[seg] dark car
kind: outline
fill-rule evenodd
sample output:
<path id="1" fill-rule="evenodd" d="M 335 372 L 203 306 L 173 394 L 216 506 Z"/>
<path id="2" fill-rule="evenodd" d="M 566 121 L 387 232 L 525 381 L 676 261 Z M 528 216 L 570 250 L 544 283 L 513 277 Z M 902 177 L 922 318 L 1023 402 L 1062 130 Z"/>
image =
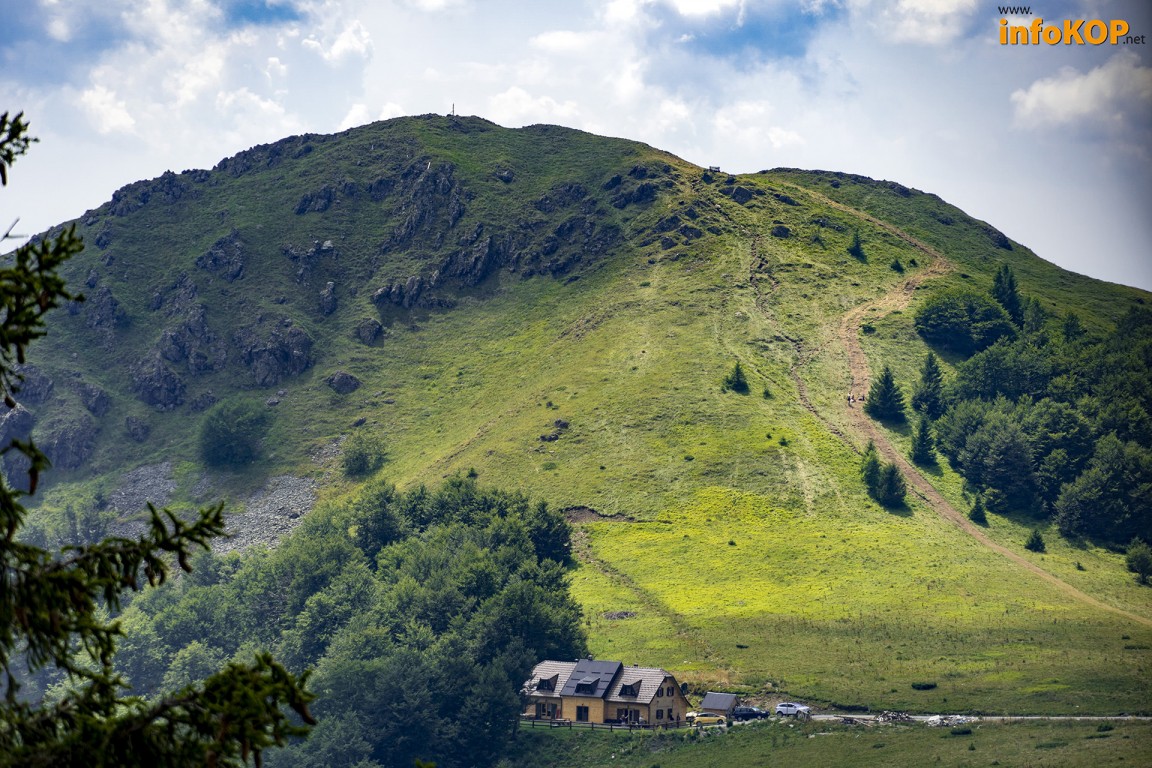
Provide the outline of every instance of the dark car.
<path id="1" fill-rule="evenodd" d="M 733 709 L 731 716 L 734 721 L 742 721 L 768 718 L 771 714 L 754 706 L 740 706 Z"/>

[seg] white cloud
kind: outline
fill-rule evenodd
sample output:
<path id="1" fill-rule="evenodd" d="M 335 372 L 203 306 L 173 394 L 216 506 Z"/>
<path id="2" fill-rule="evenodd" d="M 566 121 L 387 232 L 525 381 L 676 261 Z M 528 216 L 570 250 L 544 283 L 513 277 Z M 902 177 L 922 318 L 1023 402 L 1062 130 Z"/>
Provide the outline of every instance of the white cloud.
<path id="1" fill-rule="evenodd" d="M 604 43 L 602 36 L 593 32 L 579 32 L 563 30 L 540 33 L 529 40 L 530 47 L 549 53 L 562 54 L 577 54 L 591 52 Z"/>
<path id="2" fill-rule="evenodd" d="M 742 14 L 744 5 L 744 0 L 671 0 L 671 5 L 683 16 L 704 16 L 714 14 L 732 7 L 739 7 Z"/>
<path id="3" fill-rule="evenodd" d="M 373 47 L 371 36 L 359 20 L 352 20 L 329 44 L 311 37 L 302 41 L 303 46 L 317 53 L 328 62 L 339 62 L 351 58 L 368 58 L 371 54 Z"/>
<path id="4" fill-rule="evenodd" d="M 499 123 L 515 126 L 541 122 L 571 121 L 578 117 L 579 110 L 575 101 L 568 100 L 560 102 L 549 96 L 533 97 L 523 89 L 516 85 L 490 98 L 489 103 L 491 119 Z"/>
<path id="5" fill-rule="evenodd" d="M 1017 124 L 1027 128 L 1040 128 L 1073 124 L 1083 124 L 1121 130 L 1130 125 L 1133 113 L 1142 113 L 1145 120 L 1152 101 L 1152 68 L 1142 66 L 1136 54 L 1124 51 L 1115 55 L 1104 64 L 1084 74 L 1071 67 L 1065 67 L 1055 76 L 1034 81 L 1028 88 L 1016 90 L 1011 96 Z"/>
<path id="6" fill-rule="evenodd" d="M 862 17 L 874 19 L 874 24 L 882 36 L 894 42 L 939 45 L 951 43 L 963 35 L 973 14 L 978 8 L 977 0 L 895 0 L 879 8 L 867 5 L 858 10 Z"/>
<path id="7" fill-rule="evenodd" d="M 91 119 L 97 131 L 102 134 L 116 133 L 132 133 L 136 123 L 129 111 L 124 100 L 117 97 L 116 93 L 100 84 L 83 91 L 80 97 L 81 105 Z"/>
<path id="8" fill-rule="evenodd" d="M 406 4 L 421 11 L 434 12 L 462 6 L 465 4 L 464 0 L 407 0 Z"/>
<path id="9" fill-rule="evenodd" d="M 349 111 L 339 125 L 337 130 L 342 131 L 372 122 L 376 120 L 385 120 L 403 115 L 405 112 L 400 105 L 390 102 L 383 105 L 374 118 L 372 112 L 367 105 L 360 103 L 353 104 Z"/>

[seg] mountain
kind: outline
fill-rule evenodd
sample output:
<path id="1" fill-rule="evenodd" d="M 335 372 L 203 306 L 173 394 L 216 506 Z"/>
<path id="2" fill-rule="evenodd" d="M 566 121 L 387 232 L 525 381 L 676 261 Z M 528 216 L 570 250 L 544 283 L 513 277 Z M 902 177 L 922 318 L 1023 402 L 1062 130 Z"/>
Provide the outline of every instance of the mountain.
<path id="1" fill-rule="evenodd" d="M 331 136 L 305 135 L 253 148 L 216 165 L 128 185 L 76 223 L 89 247 L 65 271 L 86 299 L 56 314 L 27 369 L 21 407 L 0 422 L 5 436 L 31 432 L 56 464 L 32 525 L 39 536 L 127 529 L 145 497 L 181 508 L 223 496 L 243 506 L 234 519 L 243 543 L 274 540 L 320 505 L 356 495 L 362 479 L 339 471 L 342 442 L 365 433 L 384 446 L 378 476 L 408 488 L 474 472 L 485 483 L 547 500 L 579 524 L 573 585 L 596 655 L 673 669 L 696 686 L 875 707 L 1104 712 L 1146 710 L 1152 705 L 1143 677 L 1152 636 L 1152 596 L 1125 571 L 1122 554 L 1089 541 L 1060 539 L 1051 517 L 1004 506 L 982 528 L 967 521 L 971 497 L 952 462 L 919 469 L 907 460 L 911 427 L 873 422 L 853 401 L 885 364 L 910 395 L 926 353 L 935 348 L 950 382 L 960 376 L 969 354 L 926 342 L 913 320 L 929 300 L 954 292 L 988 295 L 1006 265 L 1038 317 L 1075 320 L 1087 336 L 1104 339 L 1147 305 L 1148 293 L 1065 272 L 932 194 L 844 173 L 779 169 L 739 175 L 700 167 L 642 144 L 553 126 L 506 129 L 478 118 L 423 116 L 376 123 Z M 255 402 L 266 431 L 250 464 L 220 468 L 207 463 L 198 440 L 207 415 L 244 400 Z M 859 475 L 860 455 L 870 438 L 909 481 L 908 503 L 888 510 L 870 499 Z M 721 386 L 737 362 L 746 376 L 747 394 Z M 1028 533 L 1043 528 L 1048 552 L 1025 550 Z M 1136 325 L 1134 348 L 1148 341 L 1147 325 Z"/>

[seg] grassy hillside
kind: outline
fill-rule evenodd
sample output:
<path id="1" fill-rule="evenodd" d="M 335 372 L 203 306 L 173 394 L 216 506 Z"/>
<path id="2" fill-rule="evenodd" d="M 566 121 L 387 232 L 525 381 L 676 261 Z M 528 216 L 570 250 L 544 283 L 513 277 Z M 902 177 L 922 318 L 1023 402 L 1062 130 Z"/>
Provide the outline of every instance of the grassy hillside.
<path id="1" fill-rule="evenodd" d="M 845 397 L 855 384 L 841 323 L 859 309 L 868 332 L 851 331 L 873 371 L 885 364 L 911 383 L 928 348 L 912 329 L 911 315 L 924 295 L 956 285 L 987 291 L 1000 264 L 1010 264 L 1025 291 L 1056 315 L 1075 310 L 1090 328 L 1107 329 L 1148 294 L 1061 271 L 932 195 L 846 174 L 778 170 L 740 176 L 715 175 L 641 144 L 543 125 L 510 131 L 479 119 L 426 117 L 376 123 L 334 137 L 304 136 L 253 149 L 216 167 L 134 184 L 80 221 L 89 249 L 70 269 L 89 301 L 59 317 L 33 363 L 56 383 L 48 400 L 34 409 L 43 438 L 71 424 L 87 425 L 92 451 L 75 469 L 56 471 L 40 515 L 49 520 L 67 504 L 96 504 L 133 467 L 173 461 L 178 502 L 196 499 L 204 485 L 239 497 L 275 474 L 314 475 L 324 497 L 354 493 L 357 485 L 312 458 L 360 427 L 382 437 L 388 458 L 379 474 L 406 488 L 475 469 L 482 481 L 549 500 L 581 522 L 581 563 L 573 578 L 596 655 L 669 668 L 699 687 L 880 708 L 1001 712 L 1149 711 L 1152 590 L 1136 585 L 1117 552 L 1055 540 L 1043 556 L 1024 551 L 1029 521 L 994 517 L 986 536 L 1057 579 L 1045 579 L 960 528 L 924 497 L 893 513 L 869 499 L 857 475 L 866 435 Z M 199 419 L 212 400 L 253 397 L 273 416 L 262 459 L 241 472 L 207 471 L 195 451 Z M 945 465 L 926 476 L 952 508 L 967 511 L 960 478 Z M 749 376 L 750 393 L 722 392 L 721 381 L 738 360 Z M 100 415 L 84 404 L 80 384 L 97 385 L 110 399 Z M 340 395 L 325 380 L 339 370 L 357 378 L 360 388 Z M 896 430 L 884 438 L 902 449 L 909 436 Z M 847 253 L 858 234 L 866 259 Z M 149 429 L 126 438 L 128 419 Z"/>

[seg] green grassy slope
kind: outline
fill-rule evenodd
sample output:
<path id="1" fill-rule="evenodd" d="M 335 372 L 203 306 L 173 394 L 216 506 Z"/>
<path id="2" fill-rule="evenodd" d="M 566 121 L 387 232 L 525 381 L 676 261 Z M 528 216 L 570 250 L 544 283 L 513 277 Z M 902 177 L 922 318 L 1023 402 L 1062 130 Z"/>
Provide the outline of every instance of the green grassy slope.
<path id="1" fill-rule="evenodd" d="M 843 405 L 850 379 L 837 328 L 846 311 L 889 294 L 930 267 L 930 260 L 891 226 L 940 250 L 955 267 L 920 286 L 989 285 L 1000 262 L 1012 264 L 1024 290 L 1055 312 L 1077 311 L 1090 326 L 1107 327 L 1145 293 L 1065 273 L 933 196 L 857 177 L 783 170 L 715 179 L 688 163 L 643 145 L 552 127 L 506 130 L 476 119 L 424 117 L 378 123 L 335 137 L 300 137 L 242 154 L 213 170 L 134 187 L 81 222 L 91 249 L 72 267 L 71 280 L 109 288 L 124 311 L 119 325 L 92 327 L 90 310 L 59 316 L 36 361 L 58 384 L 48 409 L 61 419 L 84 413 L 70 382 L 78 376 L 114 395 L 87 466 L 57 475 L 46 509 L 114 487 L 121 470 L 163 459 L 176 460 L 185 496 L 201 474 L 195 451 L 198 396 L 277 398 L 265 459 L 245 473 L 217 477 L 217 487 L 238 492 L 280 472 L 315 473 L 309 454 L 346 434 L 358 418 L 384 437 L 389 456 L 380 474 L 408 487 L 475 468 L 482 480 L 580 510 L 582 563 L 573 578 L 597 655 L 670 668 L 699 686 L 879 707 L 1027 712 L 1149 710 L 1149 626 L 1086 604 L 980 544 L 915 498 L 902 514 L 887 512 L 868 499 L 856 475 L 861 439 Z M 182 274 L 191 279 L 229 362 L 216 370 L 194 375 L 182 361 L 168 364 L 188 388 L 181 404 L 161 411 L 132 396 L 132 372 L 187 311 L 177 299 Z M 1033 562 L 1104 603 L 1152 619 L 1152 591 L 1136 586 L 1115 553 L 1054 542 Z M 236 352 L 235 335 L 244 329 L 286 328 L 286 319 L 312 337 L 312 367 L 261 386 Z M 927 349 L 911 329 L 911 308 L 878 320 L 863 344 L 871 365 L 889 364 L 909 382 Z M 379 288 L 456 269 L 491 234 L 499 265 L 442 279 L 412 308 L 371 299 Z M 244 274 L 233 282 L 195 261 L 234 231 L 243 243 Z M 1022 554 L 1026 528 L 997 517 L 992 538 Z M 719 382 L 738 359 L 750 376 L 751 394 L 722 393 Z M 963 503 L 958 477 L 945 468 L 931 480 L 957 507 Z M 363 386 L 339 396 L 323 380 L 337 369 L 357 375 Z M 367 318 L 381 321 L 386 335 L 372 346 L 355 340 L 355 328 Z M 122 437 L 126 416 L 147 420 L 153 432 L 142 444 Z M 337 310 L 324 315 L 317 296 L 334 282 Z M 847 255 L 854 232 L 860 233 L 868 260 Z M 334 479 L 325 493 L 355 492 L 354 484 Z M 930 692 L 911 689 L 922 680 L 939 684 Z"/>

